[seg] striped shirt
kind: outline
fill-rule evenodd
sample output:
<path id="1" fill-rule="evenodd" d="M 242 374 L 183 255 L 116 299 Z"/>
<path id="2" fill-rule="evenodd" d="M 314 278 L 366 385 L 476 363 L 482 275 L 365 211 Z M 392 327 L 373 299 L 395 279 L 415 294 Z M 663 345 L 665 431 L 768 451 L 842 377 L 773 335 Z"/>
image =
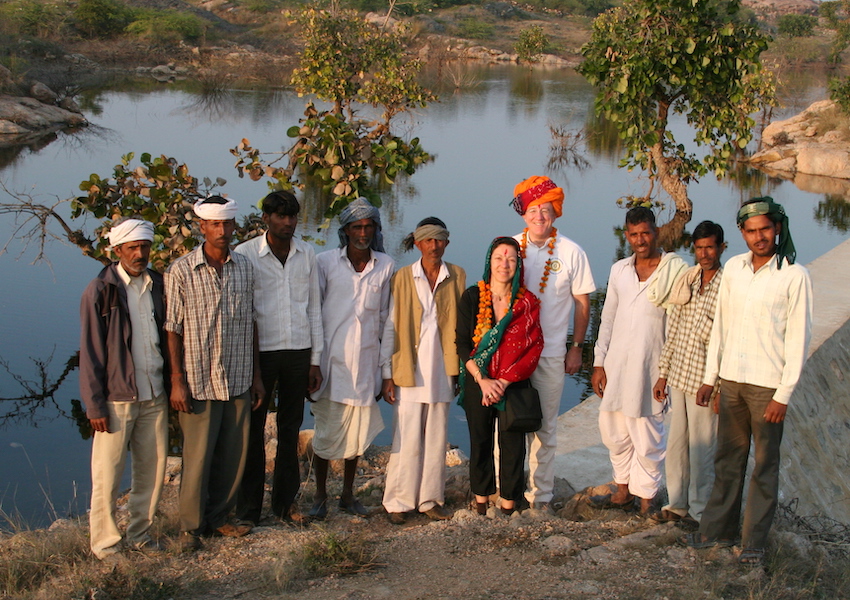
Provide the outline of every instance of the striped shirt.
<path id="1" fill-rule="evenodd" d="M 701 272 L 690 285 L 691 300 L 683 305 L 672 304 L 668 317 L 668 334 L 659 362 L 659 377 L 666 379 L 669 386 L 677 389 L 690 396 L 695 396 L 702 383 L 706 361 L 706 353 L 711 333 L 723 269 L 721 267 L 700 294 Z M 691 270 L 682 273 L 681 277 L 686 277 Z"/>
<path id="2" fill-rule="evenodd" d="M 811 334 L 812 312 L 812 285 L 807 269 L 801 265 L 784 263 L 781 270 L 777 268 L 777 261 L 774 257 L 753 273 L 752 254 L 748 252 L 731 258 L 726 264 L 719 292 L 715 321 L 708 350 L 704 383 L 713 386 L 718 377 L 731 381 L 775 389 L 773 400 L 782 404 L 787 404 L 800 377 L 806 358 Z"/>
<path id="3" fill-rule="evenodd" d="M 172 264 L 165 274 L 165 286 L 167 305 L 165 329 L 182 336 L 184 348 L 184 365 L 192 397 L 197 400 L 226 400 L 246 392 L 252 383 L 253 367 L 253 329 L 254 317 L 253 300 L 254 272 L 250 260 L 241 255 L 231 252 L 223 265 L 220 278 L 213 266 L 207 264 L 202 245 Z"/>

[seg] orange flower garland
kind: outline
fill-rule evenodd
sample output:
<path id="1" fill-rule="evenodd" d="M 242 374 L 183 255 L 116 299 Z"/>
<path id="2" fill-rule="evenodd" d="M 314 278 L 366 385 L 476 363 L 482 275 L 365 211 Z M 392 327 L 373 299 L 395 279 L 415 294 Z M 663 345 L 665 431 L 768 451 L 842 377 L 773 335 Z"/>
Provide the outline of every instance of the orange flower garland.
<path id="1" fill-rule="evenodd" d="M 554 249 L 556 243 L 557 229 L 553 227 L 552 230 L 551 235 L 547 243 L 548 251 L 548 256 L 541 279 L 539 287 L 540 294 L 544 293 L 549 277 Z M 520 246 L 520 257 L 524 260 L 526 256 L 526 250 L 528 242 L 528 228 L 524 228 Z"/>
<path id="2" fill-rule="evenodd" d="M 479 344 L 484 335 L 488 331 L 493 327 L 493 314 L 492 293 L 489 283 L 482 280 L 478 282 L 479 294 L 479 303 L 476 324 L 473 337 L 474 350 L 477 350 Z M 518 291 L 515 301 L 519 300 L 523 297 L 526 290 L 525 286 L 521 286 Z M 511 303 L 505 313 L 510 309 Z"/>

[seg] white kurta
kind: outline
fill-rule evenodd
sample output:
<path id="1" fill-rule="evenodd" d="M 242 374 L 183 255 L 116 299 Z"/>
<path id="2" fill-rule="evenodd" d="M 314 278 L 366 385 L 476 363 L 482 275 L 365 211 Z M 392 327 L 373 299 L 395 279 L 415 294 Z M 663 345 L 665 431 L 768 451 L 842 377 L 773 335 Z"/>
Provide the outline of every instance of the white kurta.
<path id="1" fill-rule="evenodd" d="M 653 400 L 652 388 L 658 377 L 658 363 L 665 339 L 665 310 L 651 303 L 647 297 L 647 288 L 657 274 L 653 273 L 646 282 L 639 282 L 635 267 L 635 258 L 632 256 L 617 262 L 612 266 L 597 340 L 594 351 L 594 367 L 604 366 L 607 379 L 600 410 L 622 412 L 624 416 L 634 418 L 656 415 L 663 412 L 664 404 Z"/>
<path id="2" fill-rule="evenodd" d="M 390 282 L 395 262 L 386 254 L 373 251 L 371 258 L 362 272 L 356 272 L 347 257 L 345 247 L 321 253 L 316 258 L 319 276 L 319 284 L 322 301 L 322 318 L 324 341 L 321 363 L 323 383 L 317 397 L 352 406 L 368 406 L 374 404 L 381 387 L 380 358 L 380 341 L 389 310 Z"/>

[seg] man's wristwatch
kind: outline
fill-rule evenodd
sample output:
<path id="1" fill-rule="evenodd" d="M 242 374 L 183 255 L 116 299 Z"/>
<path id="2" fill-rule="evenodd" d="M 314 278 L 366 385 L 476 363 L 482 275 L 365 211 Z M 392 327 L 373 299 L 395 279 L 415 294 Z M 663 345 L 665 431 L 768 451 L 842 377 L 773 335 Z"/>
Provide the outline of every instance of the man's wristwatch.
<path id="1" fill-rule="evenodd" d="M 584 345 L 584 342 L 573 342 L 571 348 L 578 348 L 583 349 Z"/>

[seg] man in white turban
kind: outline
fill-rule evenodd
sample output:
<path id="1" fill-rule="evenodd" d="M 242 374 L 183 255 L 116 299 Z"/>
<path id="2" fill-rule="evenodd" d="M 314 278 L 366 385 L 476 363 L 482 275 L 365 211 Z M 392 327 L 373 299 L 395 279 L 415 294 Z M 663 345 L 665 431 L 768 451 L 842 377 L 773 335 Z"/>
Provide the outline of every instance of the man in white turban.
<path id="1" fill-rule="evenodd" d="M 353 485 L 359 456 L 363 454 L 384 425 L 375 399 L 381 393 L 380 341 L 389 310 L 390 282 L 395 262 L 379 249 L 380 217 L 376 208 L 361 198 L 351 203 L 340 215 L 340 231 L 341 247 L 318 254 L 316 261 L 322 305 L 323 350 L 321 356 L 322 384 L 316 395 L 317 399 L 311 407 L 315 420 L 315 434 L 313 444 L 317 491 L 308 516 L 321 521 L 328 514 L 328 499 L 326 485 L 329 460 L 345 460 L 343 486 L 338 509 L 359 516 L 365 516 L 369 513 L 353 495 Z"/>
<path id="2" fill-rule="evenodd" d="M 168 308 L 165 328 L 168 334 L 168 354 L 171 373 L 170 405 L 178 411 L 183 438 L 183 469 L 180 491 L 181 551 L 193 551 L 200 548 L 200 535 L 239 537 L 251 531 L 249 525 L 228 522 L 229 515 L 235 506 L 249 442 L 250 410 L 260 407 L 264 392 L 260 368 L 254 305 L 254 267 L 247 257 L 230 251 L 230 244 L 235 228 L 236 202 L 218 196 L 212 196 L 196 203 L 194 209 L 204 242 L 171 265 L 165 275 Z"/>
<path id="3" fill-rule="evenodd" d="M 107 237 L 119 261 L 104 268 L 85 290 L 81 300 L 80 391 L 94 435 L 92 450 L 92 493 L 90 519 L 90 545 L 95 556 L 101 560 L 120 551 L 122 536 L 115 519 L 116 501 L 120 487 L 128 448 L 132 459 L 131 489 L 128 503 L 129 521 L 126 531 L 126 542 L 131 548 L 149 552 L 159 552 L 159 544 L 150 538 L 149 531 L 161 493 L 167 457 L 167 406 L 165 382 L 163 375 L 165 306 L 162 275 L 147 268 L 154 232 L 153 224 L 132 218 L 115 222 Z"/>

